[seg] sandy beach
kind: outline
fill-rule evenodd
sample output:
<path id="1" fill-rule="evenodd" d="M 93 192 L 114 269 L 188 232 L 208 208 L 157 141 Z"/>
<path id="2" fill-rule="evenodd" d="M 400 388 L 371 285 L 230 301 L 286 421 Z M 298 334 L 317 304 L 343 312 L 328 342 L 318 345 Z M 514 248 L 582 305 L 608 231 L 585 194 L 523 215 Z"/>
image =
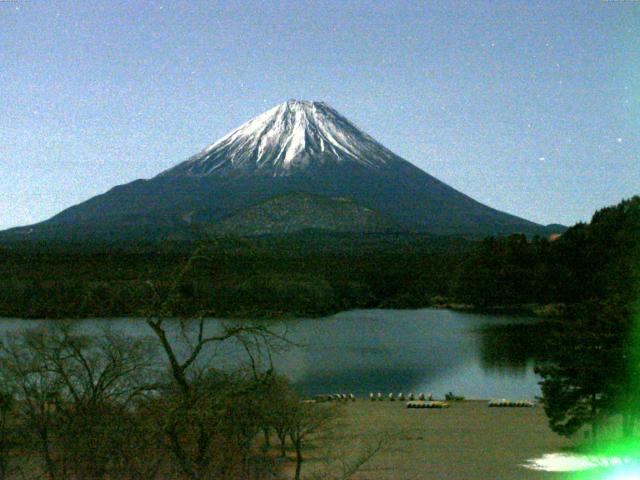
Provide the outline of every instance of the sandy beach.
<path id="1" fill-rule="evenodd" d="M 486 401 L 473 401 L 452 402 L 449 409 L 406 409 L 404 402 L 371 402 L 365 399 L 344 405 L 341 431 L 345 434 L 373 438 L 383 432 L 395 432 L 397 438 L 390 447 L 379 453 L 353 477 L 360 480 L 405 479 L 433 480 L 452 479 L 464 480 L 565 478 L 562 474 L 534 471 L 521 467 L 527 460 L 539 457 L 546 453 L 558 452 L 572 443 L 549 430 L 543 408 L 489 408 Z M 313 461 L 305 465 L 310 471 L 318 467 L 319 462 Z"/>

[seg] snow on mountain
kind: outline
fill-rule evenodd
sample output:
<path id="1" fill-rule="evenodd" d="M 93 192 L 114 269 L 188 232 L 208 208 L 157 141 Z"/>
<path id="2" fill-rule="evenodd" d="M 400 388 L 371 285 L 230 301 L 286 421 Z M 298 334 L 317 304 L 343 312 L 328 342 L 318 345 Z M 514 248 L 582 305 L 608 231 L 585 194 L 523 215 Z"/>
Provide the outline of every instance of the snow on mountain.
<path id="1" fill-rule="evenodd" d="M 97 238 L 112 235 L 183 235 L 184 225 L 220 225 L 232 218 L 249 231 L 259 231 L 265 224 L 284 225 L 284 229 L 316 227 L 321 219 L 329 219 L 324 224 L 364 231 L 371 225 L 360 222 L 359 217 L 368 208 L 374 217 L 386 222 L 372 222 L 381 228 L 388 222 L 401 230 L 427 232 L 435 234 L 491 235 L 515 233 L 545 234 L 545 227 L 486 206 L 451 187 L 391 152 L 325 103 L 291 100 L 275 107 L 241 126 L 191 158 L 148 180 L 141 179 L 119 186 L 63 211 L 34 228 L 41 231 L 44 239 L 49 232 L 85 232 Z M 335 198 L 347 198 L 359 207 L 337 213 Z M 304 202 L 291 194 L 305 194 Z"/>
<path id="2" fill-rule="evenodd" d="M 160 174 L 175 176 L 221 176 L 242 173 L 269 176 L 286 176 L 316 164 L 353 162 L 374 169 L 401 159 L 377 142 L 324 102 L 290 100 L 280 104 L 242 125 L 188 160 Z"/>

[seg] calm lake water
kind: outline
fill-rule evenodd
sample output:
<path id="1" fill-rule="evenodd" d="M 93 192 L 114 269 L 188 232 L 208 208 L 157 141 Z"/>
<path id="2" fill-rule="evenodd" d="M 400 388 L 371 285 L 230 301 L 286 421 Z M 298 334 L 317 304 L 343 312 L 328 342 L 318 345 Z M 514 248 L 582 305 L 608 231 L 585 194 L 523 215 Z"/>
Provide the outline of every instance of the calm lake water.
<path id="1" fill-rule="evenodd" d="M 326 318 L 291 320 L 269 324 L 276 330 L 287 335 L 296 345 L 273 354 L 274 365 L 279 372 L 287 375 L 299 390 L 307 395 L 342 392 L 368 396 L 369 392 L 432 393 L 438 398 L 450 391 L 468 398 L 532 398 L 540 393 L 537 376 L 533 373 L 533 361 L 519 351 L 517 359 L 502 356 L 481 330 L 486 326 L 525 322 L 533 320 L 504 316 L 482 315 L 432 309 L 416 310 L 360 310 L 344 312 Z M 143 320 L 127 318 L 123 319 L 100 320 L 94 319 L 77 321 L 81 332 L 100 334 L 105 327 L 131 335 L 150 335 L 150 330 Z M 244 357 L 238 345 L 230 344 L 207 352 L 210 357 L 229 366 L 239 364 Z M 42 322 L 0 318 L 0 336 L 16 329 L 37 325 Z M 220 320 L 211 319 L 206 322 L 209 329 L 219 328 Z M 173 322 L 175 336 L 178 331 L 178 322 Z"/>

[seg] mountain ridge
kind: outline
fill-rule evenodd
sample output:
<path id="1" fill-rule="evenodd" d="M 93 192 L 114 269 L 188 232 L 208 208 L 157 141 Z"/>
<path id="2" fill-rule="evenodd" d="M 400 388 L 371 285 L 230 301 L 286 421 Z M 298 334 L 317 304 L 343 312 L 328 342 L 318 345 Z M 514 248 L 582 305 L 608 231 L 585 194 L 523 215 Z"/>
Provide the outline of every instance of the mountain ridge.
<path id="1" fill-rule="evenodd" d="M 546 227 L 484 205 L 432 176 L 390 151 L 325 103 L 291 100 L 276 106 L 235 129 L 195 155 L 149 179 L 142 179 L 114 187 L 106 192 L 65 210 L 39 224 L 12 230 L 12 235 L 30 236 L 35 230 L 42 231 L 52 228 L 86 230 L 87 235 L 101 235 L 103 231 L 131 228 L 137 223 L 167 233 L 173 229 L 182 230 L 196 223 L 206 225 L 218 222 L 247 208 L 281 195 L 297 191 L 329 198 L 344 197 L 389 219 L 403 230 L 436 234 L 484 236 L 517 233 L 548 235 Z"/>

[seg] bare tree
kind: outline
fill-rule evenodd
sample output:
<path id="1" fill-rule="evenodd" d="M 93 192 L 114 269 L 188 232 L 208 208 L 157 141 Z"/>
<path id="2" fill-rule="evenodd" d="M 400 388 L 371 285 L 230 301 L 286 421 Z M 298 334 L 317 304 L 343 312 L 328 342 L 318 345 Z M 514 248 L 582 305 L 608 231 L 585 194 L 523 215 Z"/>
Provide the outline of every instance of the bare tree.
<path id="1" fill-rule="evenodd" d="M 383 431 L 373 435 L 361 436 L 355 436 L 351 435 L 346 438 L 337 438 L 333 435 L 322 442 L 322 461 L 323 467 L 309 476 L 310 480 L 346 480 L 351 478 L 356 474 L 377 455 L 389 449 L 403 433 L 399 431 Z"/>
<path id="2" fill-rule="evenodd" d="M 154 295 L 153 308 L 147 317 L 146 322 L 157 338 L 168 361 L 170 381 L 167 394 L 156 402 L 154 416 L 159 419 L 164 437 L 164 445 L 175 460 L 182 475 L 191 480 L 199 480 L 210 474 L 217 466 L 222 468 L 221 476 L 228 475 L 224 470 L 228 464 L 223 458 L 231 449 L 218 448 L 221 437 L 227 434 L 223 420 L 230 415 L 239 412 L 239 406 L 230 402 L 230 398 L 242 398 L 245 403 L 256 392 L 257 386 L 268 382 L 273 370 L 271 366 L 262 372 L 258 360 L 263 352 L 269 352 L 273 341 L 287 342 L 284 335 L 279 335 L 260 325 L 219 323 L 215 325 L 207 324 L 205 311 L 191 318 L 170 319 L 180 301 L 180 287 L 195 270 L 200 262 L 209 262 L 205 247 L 200 247 L 178 273 L 173 284 L 166 294 L 162 295 L 152 282 L 147 282 Z M 236 341 L 247 353 L 253 377 L 253 382 L 236 381 L 223 374 L 215 356 L 209 355 L 214 348 L 230 341 Z M 246 464 L 247 439 L 252 438 L 255 427 L 255 411 L 236 417 L 235 430 L 232 435 L 240 451 L 240 463 Z M 172 336 L 169 327 L 178 326 L 178 331 Z M 205 352 L 209 354 L 204 362 Z M 216 466 L 214 458 L 219 458 Z"/>
<path id="3" fill-rule="evenodd" d="M 320 460 L 320 469 L 316 463 L 312 472 L 303 477 L 315 480 L 346 480 L 353 477 L 358 472 L 379 453 L 386 450 L 402 435 L 401 431 L 384 430 L 372 435 L 363 436 L 343 433 L 350 430 L 343 422 L 343 405 L 332 403 L 318 403 L 311 401 L 302 401 L 290 390 L 288 396 L 279 394 L 279 401 L 275 405 L 276 411 L 274 415 L 277 427 L 275 431 L 285 431 L 294 446 L 296 467 L 294 479 L 298 480 L 302 479 L 302 468 L 307 459 L 305 453 L 313 451 L 313 456 Z"/>
<path id="4" fill-rule="evenodd" d="M 47 345 L 46 332 L 43 328 L 33 331 L 11 334 L 4 338 L 0 346 L 0 371 L 3 377 L 3 383 L 9 387 L 20 399 L 20 411 L 25 429 L 30 435 L 34 441 L 36 449 L 42 457 L 46 474 L 50 480 L 56 480 L 64 476 L 53 452 L 53 437 L 56 424 L 56 418 L 53 400 L 60 395 L 62 387 L 61 379 L 53 372 L 47 362 L 43 347 Z"/>
<path id="5" fill-rule="evenodd" d="M 298 402 L 296 406 L 290 412 L 288 433 L 295 450 L 296 458 L 295 480 L 301 480 L 301 475 L 302 465 L 304 461 L 303 452 L 311 438 L 329 430 L 332 424 L 338 416 L 338 411 L 335 405 L 326 405 L 311 403 Z"/>
<path id="6" fill-rule="evenodd" d="M 5 338 L 0 346 L 0 366 L 4 379 L 18 397 L 17 409 L 23 425 L 36 441 L 35 445 L 43 460 L 47 477 L 52 480 L 71 478 L 95 479 L 107 476 L 113 459 L 119 457 L 123 444 L 122 420 L 134 401 L 146 391 L 152 352 L 150 344 L 145 339 L 131 339 L 105 330 L 101 336 L 79 335 L 70 324 L 55 323 L 46 328 L 38 328 L 12 334 Z"/>
<path id="7" fill-rule="evenodd" d="M 271 375 L 271 370 L 257 374 L 257 367 L 253 364 L 256 374 L 250 382 L 239 381 L 221 373 L 219 368 L 215 368 L 215 356 L 209 355 L 208 362 L 198 362 L 206 351 L 207 347 L 233 340 L 242 342 L 243 338 L 250 336 L 255 340 L 260 338 L 267 339 L 270 335 L 264 327 L 246 325 L 222 326 L 216 332 L 206 333 L 205 318 L 179 321 L 183 342 L 172 341 L 167 330 L 166 318 L 150 318 L 146 321 L 158 338 L 169 364 L 170 384 L 164 397 L 156 402 L 156 406 L 163 402 L 164 412 L 156 410 L 154 416 L 162 421 L 162 430 L 166 438 L 164 445 L 175 459 L 183 475 L 190 479 L 201 479 L 213 469 L 212 460 L 215 441 L 223 431 L 221 421 L 230 406 L 237 410 L 238 405 L 231 405 L 230 398 L 242 399 L 245 403 L 256 394 L 260 387 L 268 382 Z M 245 414 L 251 419 L 257 414 L 255 409 Z M 239 417 L 235 427 L 239 428 L 244 424 Z"/>
<path id="8" fill-rule="evenodd" d="M 275 375 L 267 385 L 261 398 L 263 402 L 262 411 L 264 418 L 264 427 L 268 435 L 271 431 L 275 432 L 278 442 L 278 447 L 281 459 L 286 457 L 286 444 L 289 434 L 291 426 L 291 412 L 297 408 L 299 401 L 298 397 L 290 390 L 287 380 L 283 377 Z"/>

